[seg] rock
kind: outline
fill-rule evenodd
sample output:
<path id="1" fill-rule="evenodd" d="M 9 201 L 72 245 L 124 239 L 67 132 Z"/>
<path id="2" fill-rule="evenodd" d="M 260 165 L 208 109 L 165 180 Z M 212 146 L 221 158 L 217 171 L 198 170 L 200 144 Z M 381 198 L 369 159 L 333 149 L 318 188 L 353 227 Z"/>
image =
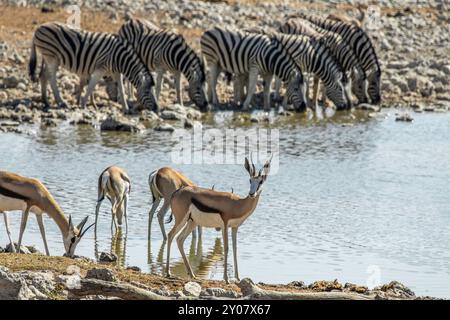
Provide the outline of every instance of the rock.
<path id="1" fill-rule="evenodd" d="M 20 253 L 25 254 L 31 254 L 31 253 L 27 247 L 23 245 L 21 245 L 20 250 Z M 5 251 L 11 253 L 12 251 L 11 244 L 8 244 L 6 247 Z M 14 243 L 14 245 L 17 253 L 19 251 L 18 247 L 19 248 L 17 243 Z"/>
<path id="2" fill-rule="evenodd" d="M 163 120 L 175 120 L 182 121 L 186 119 L 186 114 L 183 114 L 175 111 L 169 110 L 163 110 L 160 116 Z"/>
<path id="3" fill-rule="evenodd" d="M 166 132 L 173 132 L 175 130 L 174 127 L 168 124 L 162 124 L 158 126 L 154 129 L 157 131 Z"/>
<path id="4" fill-rule="evenodd" d="M 64 273 L 66 275 L 80 275 L 81 273 L 81 272 L 80 268 L 76 265 L 69 265 Z"/>
<path id="5" fill-rule="evenodd" d="M 399 282 L 395 281 L 393 281 L 388 284 L 383 285 L 379 287 L 374 288 L 373 291 L 376 292 L 380 293 L 381 292 L 385 294 L 386 295 L 381 295 L 383 296 L 387 295 L 387 296 L 405 299 L 406 298 L 413 298 L 415 297 L 415 293 L 410 289 L 404 285 Z"/>
<path id="6" fill-rule="evenodd" d="M 117 255 L 113 253 L 102 252 L 100 253 L 99 262 L 108 262 L 106 263 L 116 262 L 118 258 Z"/>
<path id="7" fill-rule="evenodd" d="M 342 291 L 342 284 L 337 281 L 337 279 L 333 281 L 316 281 L 309 285 L 308 288 L 317 291 L 330 291 L 337 290 Z"/>
<path id="8" fill-rule="evenodd" d="M 140 116 L 140 121 L 155 121 L 161 118 L 154 112 L 149 110 L 142 110 Z"/>
<path id="9" fill-rule="evenodd" d="M 141 272 L 141 268 L 140 268 L 136 266 L 130 266 L 125 269 L 138 272 Z"/>
<path id="10" fill-rule="evenodd" d="M 7 92 L 3 91 L 0 91 L 0 103 L 1 103 L 5 102 L 8 98 L 8 96 Z"/>
<path id="11" fill-rule="evenodd" d="M 110 269 L 102 268 L 94 268 L 87 271 L 86 278 L 95 279 L 114 282 L 117 281 L 116 277 Z"/>
<path id="12" fill-rule="evenodd" d="M 435 107 L 433 106 L 425 106 L 423 110 L 427 112 L 433 112 L 435 111 Z"/>
<path id="13" fill-rule="evenodd" d="M 143 131 L 145 128 L 140 124 L 125 117 L 121 115 L 111 115 L 101 123 L 101 130 L 104 131 L 121 131 L 130 132 L 134 133 Z"/>
<path id="14" fill-rule="evenodd" d="M 32 271 L 17 272 L 13 273 L 7 268 L 0 266 L 0 300 L 26 300 L 49 299 L 49 295 L 55 289 L 55 285 L 53 273 L 49 272 L 30 272 Z"/>
<path id="15" fill-rule="evenodd" d="M 200 294 L 200 297 L 213 297 L 228 298 L 235 299 L 240 297 L 240 296 L 237 292 L 230 290 L 226 290 L 222 288 L 207 288 L 203 290 L 202 290 Z"/>
<path id="16" fill-rule="evenodd" d="M 198 283 L 190 281 L 185 284 L 183 288 L 183 294 L 187 296 L 198 297 L 199 297 L 202 290 L 201 291 L 201 287 Z"/>
<path id="17" fill-rule="evenodd" d="M 30 246 L 26 246 L 26 247 L 31 254 L 41 254 L 43 253 L 39 251 L 36 246 L 32 245 Z"/>
<path id="18" fill-rule="evenodd" d="M 346 290 L 351 291 L 363 294 L 368 292 L 369 291 L 368 287 L 363 286 L 359 286 L 351 283 L 347 283 L 344 285 L 344 289 L 348 289 Z"/>
<path id="19" fill-rule="evenodd" d="M 360 103 L 362 104 L 358 104 L 355 108 L 363 110 L 365 110 L 373 112 L 378 112 L 380 111 L 380 107 L 376 105 L 372 105 L 367 103 Z"/>
<path id="20" fill-rule="evenodd" d="M 291 286 L 297 288 L 307 288 L 307 287 L 303 281 L 293 281 L 289 283 L 288 282 L 288 286 Z"/>
<path id="21" fill-rule="evenodd" d="M 44 118 L 41 123 L 43 126 L 48 127 L 57 127 L 58 125 L 58 124 L 57 120 L 50 118 Z"/>
<path id="22" fill-rule="evenodd" d="M 16 127 L 20 125 L 20 122 L 16 121 L 2 121 L 1 123 L 0 121 L 0 126 L 5 127 Z"/>
<path id="23" fill-rule="evenodd" d="M 397 115 L 395 121 L 397 121 L 412 122 L 414 120 L 411 115 L 407 113 L 402 113 L 404 114 Z"/>
<path id="24" fill-rule="evenodd" d="M 6 252 L 4 248 L 0 246 L 0 253 L 2 253 Z"/>
<path id="25" fill-rule="evenodd" d="M 3 79 L 3 86 L 6 88 L 15 88 L 17 87 L 19 83 L 19 79 L 15 76 L 10 76 Z"/>

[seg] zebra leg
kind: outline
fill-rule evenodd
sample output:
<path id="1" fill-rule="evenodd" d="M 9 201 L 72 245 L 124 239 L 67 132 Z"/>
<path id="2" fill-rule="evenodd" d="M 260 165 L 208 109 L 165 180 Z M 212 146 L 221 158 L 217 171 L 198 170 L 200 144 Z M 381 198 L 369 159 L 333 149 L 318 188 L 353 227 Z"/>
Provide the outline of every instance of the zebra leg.
<path id="1" fill-rule="evenodd" d="M 0 212 L 0 214 L 3 213 L 5 225 L 6 230 L 8 238 L 9 239 L 12 252 L 12 253 L 16 253 L 16 251 L 12 238 L 9 226 L 9 220 L 8 213 L 6 212 Z"/>
<path id="2" fill-rule="evenodd" d="M 44 61 L 42 61 L 40 75 L 39 80 L 40 78 L 41 96 L 42 101 L 44 104 L 44 111 L 47 111 L 50 107 L 47 94 L 47 88 L 49 75 L 48 72 L 46 65 Z"/>
<path id="3" fill-rule="evenodd" d="M 319 77 L 315 76 L 314 75 L 313 86 L 313 96 L 312 100 L 314 109 L 317 109 L 318 105 L 318 99 L 319 85 L 319 81 L 320 81 Z"/>
<path id="4" fill-rule="evenodd" d="M 90 78 L 87 90 L 85 95 L 82 97 L 81 102 L 81 106 L 82 108 L 86 108 L 87 101 L 88 99 L 91 95 L 97 83 L 102 77 L 103 76 L 99 73 L 93 73 Z"/>
<path id="5" fill-rule="evenodd" d="M 127 113 L 129 109 L 128 106 L 125 96 L 125 92 L 123 83 L 124 79 L 123 80 L 123 75 L 119 73 L 113 77 L 117 84 L 117 87 L 119 102 L 122 106 L 123 110 L 122 109 L 123 113 Z"/>
<path id="6" fill-rule="evenodd" d="M 280 100 L 281 102 L 280 88 L 281 90 L 282 81 L 277 76 L 275 79 L 275 89 L 274 87 L 275 93 L 275 101 L 279 102 Z"/>
<path id="7" fill-rule="evenodd" d="M 246 99 L 243 105 L 243 110 L 248 110 L 252 98 L 254 94 L 256 89 L 256 85 L 258 73 L 258 70 L 256 69 L 251 69 L 248 76 L 248 80 L 247 95 Z"/>
<path id="8" fill-rule="evenodd" d="M 51 256 L 50 255 L 46 238 L 45 229 L 43 219 L 43 214 L 37 214 L 36 216 L 40 231 L 44 244 L 45 249 L 46 253 L 47 256 Z"/>
<path id="9" fill-rule="evenodd" d="M 216 90 L 218 75 L 219 77 L 220 70 L 219 66 L 216 64 L 212 64 L 209 71 L 209 75 L 208 92 L 208 100 L 212 102 L 214 106 L 217 106 L 219 103 Z"/>
<path id="10" fill-rule="evenodd" d="M 180 72 L 176 72 L 174 80 L 175 80 L 175 84 L 177 99 L 177 103 L 183 106 L 182 92 L 181 79 L 181 74 Z"/>
<path id="11" fill-rule="evenodd" d="M 268 111 L 271 107 L 270 95 L 270 91 L 272 80 L 272 75 L 267 75 L 265 76 L 264 77 L 264 110 Z"/>
<path id="12" fill-rule="evenodd" d="M 85 85 L 86 85 L 86 78 L 80 76 L 79 83 L 79 87 L 77 93 L 77 98 L 76 96 L 77 101 L 77 105 L 80 106 L 82 93 Z"/>
<path id="13" fill-rule="evenodd" d="M 163 83 L 163 73 L 165 73 L 161 70 L 159 70 L 157 71 L 156 82 L 156 86 L 155 97 L 158 102 Z"/>
<path id="14" fill-rule="evenodd" d="M 47 64 L 47 69 L 49 74 L 50 82 L 50 83 L 54 96 L 59 108 L 67 108 L 67 104 L 62 98 L 60 94 L 59 90 L 57 86 L 57 81 L 56 74 L 58 67 L 58 65 L 54 63 L 55 64 Z"/>

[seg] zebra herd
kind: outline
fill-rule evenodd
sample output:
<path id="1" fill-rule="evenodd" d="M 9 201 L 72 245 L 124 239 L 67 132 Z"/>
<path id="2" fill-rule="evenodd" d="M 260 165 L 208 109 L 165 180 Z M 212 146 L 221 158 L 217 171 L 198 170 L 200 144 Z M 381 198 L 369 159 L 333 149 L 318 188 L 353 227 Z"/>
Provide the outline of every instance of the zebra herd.
<path id="1" fill-rule="evenodd" d="M 90 96 L 95 107 L 95 101 L 92 97 L 96 84 L 103 78 L 107 79 L 108 91 L 113 86 L 124 113 L 129 112 L 124 86 L 124 78 L 135 88 L 126 91 L 131 98 L 135 90 L 138 103 L 145 108 L 159 113 L 158 102 L 165 72 L 174 73 L 177 102 L 182 104 L 181 73 L 188 80 L 188 97 L 203 112 L 209 111 L 211 107 L 219 104 L 216 88 L 219 75 L 223 72 L 234 81 L 234 101 L 246 110 L 250 107 L 259 75 L 264 79 L 264 110 L 271 108 L 270 93 L 273 78 L 275 78 L 275 100 L 286 104 L 291 103 L 296 111 L 303 112 L 308 106 L 307 78 L 304 73 L 314 75 L 312 104 L 317 105 L 320 82 L 323 86 L 324 96 L 332 101 L 338 110 L 351 109 L 354 93 L 358 103 L 379 103 L 381 69 L 373 46 L 368 35 L 362 28 L 350 22 L 334 18 L 320 18 L 308 15 L 299 14 L 280 24 L 278 29 L 257 28 L 241 30 L 221 27 L 215 27 L 204 32 L 200 39 L 201 55 L 197 54 L 180 34 L 160 28 L 144 19 L 131 19 L 123 24 L 117 34 L 102 32 L 89 32 L 59 23 L 47 23 L 38 27 L 34 34 L 28 72 L 32 80 L 36 82 L 37 52 L 42 56 L 41 68 L 39 76 L 42 99 L 47 110 L 50 106 L 47 95 L 47 85 L 49 81 L 58 107 L 68 106 L 58 91 L 56 73 L 60 66 L 81 77 L 77 98 L 80 107 L 85 107 Z M 283 83 L 286 90 L 282 100 L 279 92 Z M 156 84 L 151 73 L 156 73 Z M 87 84 L 87 90 L 83 96 L 83 89 Z"/>

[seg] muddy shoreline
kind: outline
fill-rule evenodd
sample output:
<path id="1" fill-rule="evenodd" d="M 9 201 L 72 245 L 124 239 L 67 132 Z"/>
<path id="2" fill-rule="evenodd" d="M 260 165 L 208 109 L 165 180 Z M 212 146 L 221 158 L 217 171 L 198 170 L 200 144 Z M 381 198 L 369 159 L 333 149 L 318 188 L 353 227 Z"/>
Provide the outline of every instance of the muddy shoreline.
<path id="1" fill-rule="evenodd" d="M 74 259 L 53 256 L 49 257 L 39 253 L 25 254 L 0 253 L 0 299 L 62 300 L 95 299 L 141 299 L 160 300 L 177 299 L 186 300 L 199 299 L 203 300 L 220 299 L 293 299 L 297 300 L 306 299 L 350 299 L 354 300 L 391 299 L 413 300 L 434 299 L 430 297 L 417 297 L 411 290 L 401 283 L 394 281 L 370 290 L 365 286 L 348 283 L 342 284 L 337 281 L 316 281 L 306 286 L 302 281 L 294 281 L 288 284 L 276 284 L 254 283 L 249 278 L 227 284 L 223 281 L 193 279 L 193 281 L 175 277 L 167 278 L 160 275 L 144 273 L 134 267 L 122 268 L 113 263 L 99 262 L 83 257 L 78 257 Z"/>

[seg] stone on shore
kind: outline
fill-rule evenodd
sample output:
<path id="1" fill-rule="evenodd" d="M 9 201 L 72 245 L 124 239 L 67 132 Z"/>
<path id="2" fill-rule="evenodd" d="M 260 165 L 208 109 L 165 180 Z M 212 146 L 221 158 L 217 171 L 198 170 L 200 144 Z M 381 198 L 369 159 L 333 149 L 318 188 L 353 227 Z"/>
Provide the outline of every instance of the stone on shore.
<path id="1" fill-rule="evenodd" d="M 143 131 L 145 128 L 143 125 L 124 116 L 115 114 L 110 116 L 101 123 L 101 131 L 122 131 L 135 133 Z"/>
<path id="2" fill-rule="evenodd" d="M 105 262 L 109 263 L 116 262 L 118 258 L 116 254 L 113 253 L 101 252 L 99 258 L 99 262 Z"/>
<path id="3" fill-rule="evenodd" d="M 198 283 L 190 281 L 185 284 L 183 288 L 183 294 L 187 296 L 198 297 L 199 297 L 202 290 L 200 285 Z"/>

